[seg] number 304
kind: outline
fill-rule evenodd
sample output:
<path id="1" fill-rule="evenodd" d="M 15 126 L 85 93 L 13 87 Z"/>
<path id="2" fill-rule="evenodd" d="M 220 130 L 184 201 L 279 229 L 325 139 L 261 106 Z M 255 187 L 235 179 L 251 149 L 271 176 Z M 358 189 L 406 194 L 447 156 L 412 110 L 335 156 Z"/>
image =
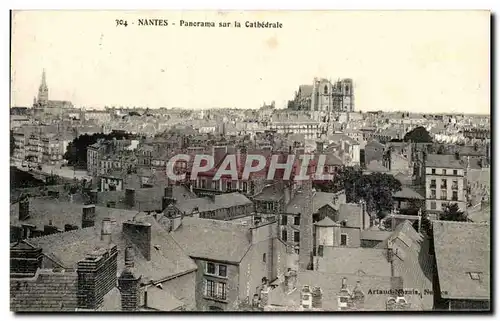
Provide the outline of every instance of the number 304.
<path id="1" fill-rule="evenodd" d="M 116 26 L 126 26 L 124 27 L 128 26 L 128 22 L 125 20 L 118 19 L 114 20 L 116 21 Z"/>

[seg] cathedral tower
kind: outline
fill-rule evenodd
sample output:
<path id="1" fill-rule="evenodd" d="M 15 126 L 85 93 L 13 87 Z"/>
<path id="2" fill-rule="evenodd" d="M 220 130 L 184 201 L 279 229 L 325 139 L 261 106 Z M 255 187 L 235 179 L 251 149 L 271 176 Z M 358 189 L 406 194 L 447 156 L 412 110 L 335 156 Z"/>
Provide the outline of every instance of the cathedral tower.
<path id="1" fill-rule="evenodd" d="M 45 70 L 43 70 L 41 83 L 39 88 L 38 95 L 38 103 L 39 107 L 47 107 L 48 105 L 48 88 L 46 82 L 46 77 Z"/>

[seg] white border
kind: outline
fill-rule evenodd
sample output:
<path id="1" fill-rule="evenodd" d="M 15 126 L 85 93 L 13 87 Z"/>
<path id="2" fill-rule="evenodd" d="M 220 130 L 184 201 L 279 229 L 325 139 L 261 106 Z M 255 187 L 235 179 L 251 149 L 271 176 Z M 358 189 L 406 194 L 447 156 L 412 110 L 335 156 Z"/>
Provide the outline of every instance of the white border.
<path id="1" fill-rule="evenodd" d="M 185 0 L 167 4 L 162 1 L 145 0 L 137 1 L 128 1 L 124 0 L 115 2 L 100 0 L 72 1 L 15 1 L 5 0 L 0 3 L 2 8 L 0 22 L 2 30 L 0 34 L 2 47 L 1 54 L 1 74 L 4 75 L 2 89 L 0 93 L 5 111 L 4 116 L 0 118 L 4 125 L 0 126 L 6 133 L 1 136 L 4 141 L 3 146 L 9 146 L 7 131 L 9 127 L 9 116 L 7 112 L 9 104 L 9 49 L 10 29 L 9 25 L 10 15 L 8 9 L 142 9 L 217 9 L 236 10 L 240 9 L 267 10 L 303 10 L 307 9 L 318 10 L 391 10 L 413 9 L 422 10 L 450 10 L 483 9 L 490 10 L 495 13 L 499 12 L 500 1 L 496 0 L 452 1 L 432 0 L 382 1 L 358 0 L 342 1 L 312 0 L 273 2 L 266 0 L 223 1 L 205 1 Z M 2 294 L 2 314 L 9 319 L 14 318 L 14 314 L 10 312 L 9 301 L 10 294 L 8 288 L 8 243 L 6 239 L 2 248 L 2 270 L 0 274 Z M 8 166 L 9 162 L 9 152 L 7 151 L 2 159 L 1 170 L 1 181 L 5 183 L 6 192 L 1 193 L 4 220 L 8 220 L 9 216 L 8 184 L 9 180 Z M 65 319 L 75 318 L 75 315 L 41 315 L 36 318 L 50 319 L 55 317 Z M 7 240 L 9 233 L 9 224 L 7 222 L 1 225 L 4 230 L 3 234 Z M 496 217 L 494 229 L 498 230 L 499 219 Z M 374 316 L 358 315 L 357 318 L 371 318 Z M 326 317 L 337 318 L 344 318 L 340 315 L 332 315 Z M 499 92 L 498 83 L 495 84 L 494 92 Z M 248 318 L 256 318 L 251 315 L 237 317 Z M 418 316 L 405 315 L 405 317 L 413 318 Z M 203 314 L 190 317 L 201 318 Z M 498 32 L 494 38 L 498 43 Z M 298 316 L 303 319 L 308 316 Z M 164 316 L 170 318 L 177 316 Z M 500 199 L 496 194 L 495 199 Z M 474 316 L 467 317 L 471 320 Z M 498 167 L 495 162 L 494 168 Z M 495 249 L 497 245 L 490 248 Z"/>

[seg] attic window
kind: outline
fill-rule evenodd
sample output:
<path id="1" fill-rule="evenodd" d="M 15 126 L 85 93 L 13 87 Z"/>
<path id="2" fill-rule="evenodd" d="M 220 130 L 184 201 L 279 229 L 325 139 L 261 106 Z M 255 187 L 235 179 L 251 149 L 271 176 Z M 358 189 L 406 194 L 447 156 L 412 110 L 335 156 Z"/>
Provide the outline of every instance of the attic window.
<path id="1" fill-rule="evenodd" d="M 477 272 L 469 272 L 469 275 L 472 280 L 480 280 L 481 278 L 481 274 L 483 273 Z"/>

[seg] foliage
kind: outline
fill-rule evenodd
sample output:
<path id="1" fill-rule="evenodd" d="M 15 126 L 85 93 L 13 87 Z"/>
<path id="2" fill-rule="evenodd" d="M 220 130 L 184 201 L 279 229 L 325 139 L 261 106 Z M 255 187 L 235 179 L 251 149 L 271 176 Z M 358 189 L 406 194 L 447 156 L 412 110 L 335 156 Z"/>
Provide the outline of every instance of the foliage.
<path id="1" fill-rule="evenodd" d="M 439 219 L 445 221 L 454 221 L 463 222 L 467 221 L 467 216 L 464 212 L 460 211 L 460 207 L 459 209 L 457 202 L 452 204 L 447 204 L 444 210 L 444 213 L 439 216 Z"/>
<path id="2" fill-rule="evenodd" d="M 401 190 L 401 183 L 391 175 L 382 173 L 372 173 L 364 176 L 361 170 L 347 167 L 340 170 L 335 176 L 334 180 L 326 182 L 319 182 L 314 185 L 323 191 L 334 192 L 344 190 L 346 194 L 346 201 L 349 203 L 357 203 L 362 200 L 366 201 L 367 211 L 374 213 L 378 213 L 384 211 L 390 211 L 392 208 L 392 194 Z"/>
<path id="3" fill-rule="evenodd" d="M 407 133 L 405 135 L 403 140 L 406 142 L 411 141 L 417 143 L 431 143 L 433 142 L 432 138 L 429 133 L 424 127 L 420 126 L 419 126 Z"/>
<path id="4" fill-rule="evenodd" d="M 114 132 L 107 134 L 99 133 L 91 135 L 84 134 L 76 138 L 68 144 L 66 152 L 64 155 L 64 159 L 68 160 L 68 164 L 71 166 L 85 167 L 87 160 L 87 147 L 95 143 L 100 139 L 110 140 L 114 138 L 118 140 L 126 139 L 130 139 L 132 135 L 130 133 L 118 132 Z"/>
<path id="5" fill-rule="evenodd" d="M 135 111 L 132 111 L 127 114 L 130 116 L 141 116 L 141 114 L 139 114 L 139 113 Z"/>
<path id="6" fill-rule="evenodd" d="M 10 130 L 10 154 L 12 155 L 14 152 L 15 146 L 15 142 L 13 132 L 14 131 Z"/>

